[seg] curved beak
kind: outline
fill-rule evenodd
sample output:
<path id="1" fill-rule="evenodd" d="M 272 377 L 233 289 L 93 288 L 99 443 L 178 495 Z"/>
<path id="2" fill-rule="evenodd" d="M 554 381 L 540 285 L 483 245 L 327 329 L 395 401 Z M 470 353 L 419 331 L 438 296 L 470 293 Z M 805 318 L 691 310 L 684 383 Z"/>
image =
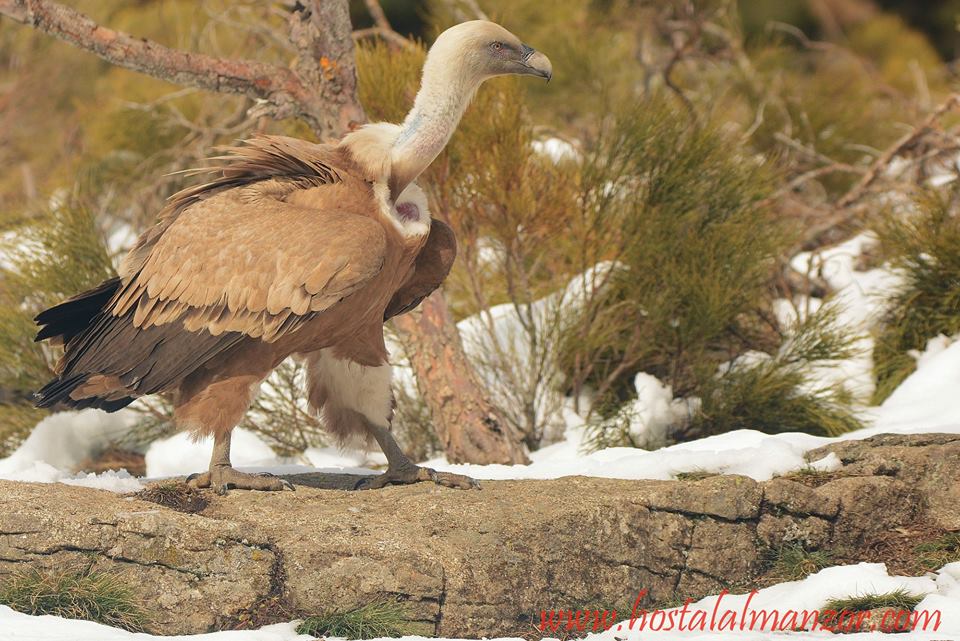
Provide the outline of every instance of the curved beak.
<path id="1" fill-rule="evenodd" d="M 522 61 L 523 69 L 521 73 L 545 78 L 548 82 L 552 77 L 552 65 L 549 59 L 542 53 L 531 48 L 526 45 L 522 45 Z"/>

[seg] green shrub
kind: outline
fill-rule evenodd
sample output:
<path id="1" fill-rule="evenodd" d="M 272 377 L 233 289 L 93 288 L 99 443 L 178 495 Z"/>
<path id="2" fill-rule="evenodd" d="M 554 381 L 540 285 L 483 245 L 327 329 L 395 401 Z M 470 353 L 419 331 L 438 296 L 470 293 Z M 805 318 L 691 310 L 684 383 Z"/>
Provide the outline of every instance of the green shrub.
<path id="1" fill-rule="evenodd" d="M 619 235 L 602 237 L 607 249 L 606 257 L 619 265 L 570 326 L 561 345 L 561 359 L 575 396 L 584 388 L 593 390 L 602 420 L 591 423 L 590 446 L 633 445 L 622 403 L 632 398 L 635 373 L 649 372 L 671 387 L 675 396 L 701 399 L 688 424 L 675 426 L 673 437 L 683 439 L 747 428 L 768 432 L 801 431 L 820 435 L 841 433 L 862 426 L 851 408 L 851 396 L 839 385 L 819 385 L 812 366 L 850 357 L 854 336 L 837 328 L 837 313 L 829 306 L 793 328 L 780 327 L 771 309 L 771 282 L 780 254 L 790 241 L 783 222 L 769 212 L 765 200 L 774 177 L 766 167 L 714 127 L 690 128 L 683 116 L 658 101 L 651 101 L 628 113 L 599 141 L 582 169 L 580 198 L 591 226 L 618 229 Z"/>
<path id="2" fill-rule="evenodd" d="M 620 264 L 564 342 L 562 359 L 575 391 L 587 385 L 596 389 L 600 405 L 614 407 L 631 395 L 632 375 L 641 370 L 657 376 L 682 397 L 697 390 L 704 376 L 712 376 L 719 365 L 745 350 L 769 347 L 773 339 L 761 316 L 769 307 L 768 283 L 778 252 L 785 247 L 785 231 L 763 202 L 771 187 L 771 175 L 763 165 L 714 127 L 691 128 L 684 114 L 672 109 L 667 101 L 648 100 L 620 116 L 613 128 L 601 135 L 582 170 L 580 202 L 584 203 L 585 228 L 614 229 L 617 234 L 600 238 L 607 247 L 606 257 Z"/>
<path id="3" fill-rule="evenodd" d="M 18 611 L 35 616 L 47 615 L 92 621 L 132 631 L 142 631 L 148 619 L 141 602 L 136 596 L 133 590 L 116 575 L 91 569 L 41 570 L 32 568 L 14 573 L 0 582 L 0 603 Z"/>
<path id="4" fill-rule="evenodd" d="M 872 593 L 840 598 L 829 599 L 822 607 L 820 611 L 832 610 L 838 613 L 843 612 L 864 612 L 877 611 L 888 608 L 911 611 L 922 601 L 924 595 L 913 595 L 902 588 L 894 591 L 883 593 Z"/>
<path id="5" fill-rule="evenodd" d="M 854 338 L 849 332 L 837 328 L 836 308 L 827 306 L 797 325 L 789 332 L 790 336 L 773 357 L 762 357 L 755 363 L 740 365 L 735 361 L 719 376 L 706 380 L 701 387 L 701 408 L 693 417 L 687 435 L 697 437 L 742 429 L 753 429 L 769 433 L 797 431 L 826 436 L 832 436 L 863 427 L 853 408 L 851 395 L 840 384 L 825 384 L 818 381 L 814 369 L 817 364 L 826 364 L 851 357 Z"/>
<path id="6" fill-rule="evenodd" d="M 820 609 L 819 624 L 826 629 L 841 633 L 851 633 L 879 630 L 880 626 L 890 626 L 882 632 L 905 632 L 910 630 L 894 626 L 907 625 L 911 622 L 896 615 L 892 620 L 881 614 L 890 609 L 896 613 L 912 611 L 924 596 L 912 595 L 902 588 L 891 592 L 866 594 L 849 597 L 829 599 Z"/>
<path id="7" fill-rule="evenodd" d="M 37 329 L 32 319 L 36 313 L 79 292 L 92 287 L 113 275 L 113 269 L 100 232 L 90 212 L 70 199 L 25 221 L 19 220 L 6 226 L 11 233 L 8 242 L 0 242 L 0 251 L 5 257 L 5 265 L 0 268 L 0 389 L 16 395 L 18 400 L 0 405 L 0 457 L 4 456 L 19 444 L 43 413 L 32 410 L 29 395 L 45 383 L 51 375 L 49 364 L 56 355 L 33 341 Z M 0 217 L 0 230 L 5 221 Z"/>
<path id="8" fill-rule="evenodd" d="M 893 267 L 904 277 L 902 286 L 890 295 L 876 340 L 873 356 L 876 387 L 873 402 L 880 404 L 916 369 L 915 359 L 909 354 L 913 350 L 924 350 L 929 339 L 941 334 L 951 336 L 960 332 L 960 219 L 950 211 L 946 201 L 931 194 L 917 201 L 918 212 L 907 216 L 888 216 L 878 231 L 884 251 Z"/>

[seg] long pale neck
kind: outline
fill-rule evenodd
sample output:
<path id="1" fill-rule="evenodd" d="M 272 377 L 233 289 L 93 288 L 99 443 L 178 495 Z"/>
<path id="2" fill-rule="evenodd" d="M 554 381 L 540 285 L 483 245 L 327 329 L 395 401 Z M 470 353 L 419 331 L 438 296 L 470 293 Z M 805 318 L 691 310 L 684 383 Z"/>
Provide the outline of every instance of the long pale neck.
<path id="1" fill-rule="evenodd" d="M 412 108 L 402 124 L 402 129 L 392 149 L 392 164 L 390 184 L 392 198 L 396 198 L 403 189 L 417 178 L 441 152 L 454 132 L 466 107 L 479 83 L 467 81 L 462 74 L 453 72 L 449 69 L 441 69 L 428 64 L 424 71 L 423 81 Z"/>

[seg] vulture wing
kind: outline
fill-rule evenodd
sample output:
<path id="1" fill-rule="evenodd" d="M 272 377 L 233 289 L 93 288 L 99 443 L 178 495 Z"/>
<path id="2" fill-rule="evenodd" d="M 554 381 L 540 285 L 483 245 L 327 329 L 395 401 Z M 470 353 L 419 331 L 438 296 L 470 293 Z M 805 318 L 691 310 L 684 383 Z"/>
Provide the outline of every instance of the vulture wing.
<path id="1" fill-rule="evenodd" d="M 229 155 L 218 179 L 177 194 L 161 215 L 159 223 L 140 238 L 121 268 L 122 277 L 41 314 L 37 319 L 42 328 L 38 339 L 53 337 L 65 341 L 67 350 L 57 367 L 57 377 L 37 393 L 38 405 L 51 406 L 61 401 L 73 407 L 99 407 L 112 411 L 129 403 L 136 396 L 167 390 L 213 357 L 248 339 L 272 341 L 297 329 L 312 316 L 327 309 L 362 287 L 381 270 L 387 245 L 384 228 L 372 218 L 351 213 L 368 205 L 361 190 L 349 188 L 336 168 L 340 159 L 327 147 L 279 137 L 261 137 Z M 287 201 L 312 192 L 310 208 Z"/>
<path id="2" fill-rule="evenodd" d="M 64 356 L 57 368 L 58 376 L 38 393 L 38 404 L 46 407 L 62 401 L 75 408 L 98 407 L 111 411 L 130 403 L 135 396 L 166 391 L 203 364 L 246 339 L 276 340 L 362 287 L 382 269 L 386 244 L 384 228 L 371 218 L 337 211 L 319 212 L 281 203 L 244 204 L 230 191 L 186 208 L 157 240 L 138 274 L 118 287 L 115 297 L 86 330 L 70 339 Z"/>
<path id="3" fill-rule="evenodd" d="M 452 268 L 457 252 L 456 238 L 452 229 L 446 223 L 433 218 L 427 240 L 416 259 L 413 272 L 402 288 L 393 297 L 384 313 L 384 321 L 412 310 L 420 304 L 422 300 L 439 287 Z"/>
<path id="4" fill-rule="evenodd" d="M 133 325 L 144 329 L 182 319 L 187 331 L 207 331 L 213 336 L 234 331 L 270 342 L 298 327 L 313 314 L 327 309 L 363 286 L 382 269 L 387 238 L 381 224 L 370 218 L 341 211 L 320 211 L 261 196 L 272 186 L 259 184 L 246 189 L 233 190 L 197 203 L 179 215 L 155 244 L 137 274 L 126 285 L 111 311 L 118 316 L 133 311 Z"/>

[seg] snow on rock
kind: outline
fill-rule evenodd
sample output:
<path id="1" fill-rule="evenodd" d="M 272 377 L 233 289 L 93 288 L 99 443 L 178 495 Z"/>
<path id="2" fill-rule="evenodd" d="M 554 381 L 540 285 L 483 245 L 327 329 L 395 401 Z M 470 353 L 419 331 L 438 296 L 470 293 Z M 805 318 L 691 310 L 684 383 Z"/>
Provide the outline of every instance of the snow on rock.
<path id="1" fill-rule="evenodd" d="M 821 472 L 832 472 L 840 470 L 843 466 L 843 461 L 833 452 L 831 452 L 820 459 L 810 462 L 807 467 L 813 470 Z"/>
<path id="2" fill-rule="evenodd" d="M 873 433 L 907 430 L 914 431 L 925 428 L 929 431 L 941 431 L 952 425 L 960 425 L 960 401 L 956 395 L 960 385 L 960 342 L 954 342 L 945 347 L 947 338 L 929 340 L 926 352 L 917 355 L 917 370 L 896 389 L 875 412 L 876 418 L 872 429 Z"/>
<path id="3" fill-rule="evenodd" d="M 635 377 L 634 384 L 637 394 L 636 398 L 625 405 L 620 411 L 617 420 L 625 419 L 629 420 L 629 429 L 635 443 L 639 446 L 650 449 L 665 446 L 667 430 L 670 426 L 685 421 L 691 412 L 691 401 L 674 397 L 672 387 L 663 383 L 657 377 L 640 371 Z"/>
<path id="4" fill-rule="evenodd" d="M 124 411 L 110 414 L 97 410 L 89 409 L 76 412 L 63 412 L 51 415 L 40 421 L 23 444 L 8 457 L 0 460 L 0 479 L 34 482 L 61 482 L 116 491 L 133 491 L 140 488 L 140 483 L 124 471 L 99 474 L 73 474 L 72 471 L 125 433 L 133 422 L 134 414 Z"/>
<path id="5" fill-rule="evenodd" d="M 308 641 L 314 638 L 308 635 L 298 635 L 295 630 L 297 622 L 278 624 L 264 627 L 257 630 L 227 631 L 198 635 L 157 636 L 140 633 L 133 633 L 93 622 L 73 620 L 50 616 L 31 616 L 17 612 L 0 604 L 0 641 L 196 641 Z"/>
<path id="6" fill-rule="evenodd" d="M 581 156 L 579 152 L 574 145 L 566 141 L 556 137 L 551 137 L 541 140 L 532 141 L 531 145 L 534 151 L 539 154 L 546 156 L 556 163 L 566 160 L 579 160 Z"/>
<path id="7" fill-rule="evenodd" d="M 937 575 L 929 574 L 923 577 L 890 576 L 882 563 L 861 563 L 856 565 L 828 567 L 803 580 L 774 585 L 752 594 L 725 594 L 706 597 L 687 607 L 685 630 L 679 630 L 681 608 L 666 609 L 663 621 L 675 621 L 672 628 L 665 624 L 658 630 L 652 629 L 652 611 L 644 620 L 637 614 L 631 630 L 629 617 L 603 633 L 588 635 L 588 639 L 600 641 L 637 641 L 650 638 L 670 639 L 674 638 L 723 640 L 731 639 L 836 638 L 833 632 L 820 629 L 791 634 L 779 629 L 779 623 L 789 616 L 788 611 L 803 612 L 819 611 L 829 599 L 890 592 L 900 589 L 914 595 L 927 595 L 915 610 L 939 613 L 939 625 L 933 630 L 934 616 L 928 630 L 901 634 L 876 632 L 862 633 L 850 638 L 929 639 L 945 639 L 960 633 L 960 595 L 957 587 L 958 563 L 945 566 Z M 706 612 L 699 619 L 709 622 L 715 610 L 718 614 L 716 621 L 720 622 L 727 611 L 734 613 L 736 630 L 706 629 L 689 629 L 696 611 Z M 749 613 L 778 612 L 778 626 L 774 628 L 772 617 L 765 626 L 760 618 L 755 621 Z M 881 614 L 875 611 L 869 621 L 879 626 Z M 745 628 L 741 631 L 738 626 L 743 619 Z M 640 626 L 645 620 L 646 627 L 641 631 Z"/>
<path id="8" fill-rule="evenodd" d="M 561 443 L 532 454 L 530 465 L 489 465 L 449 464 L 443 459 L 430 460 L 427 464 L 436 469 L 464 474 L 481 479 L 545 479 L 579 475 L 607 478 L 668 480 L 683 472 L 701 471 L 728 474 L 742 474 L 761 481 L 805 467 L 807 463 L 804 458 L 806 451 L 829 443 L 832 439 L 796 433 L 771 435 L 751 430 L 740 430 L 650 451 L 628 447 L 608 448 L 588 454 L 583 454 Z"/>
<path id="9" fill-rule="evenodd" d="M 0 474 L 0 479 L 42 483 L 60 483 L 97 489 L 102 489 L 121 493 L 138 491 L 144 486 L 138 479 L 129 474 L 126 470 L 108 471 L 101 473 L 82 473 L 72 474 L 59 469 L 41 461 L 36 461 L 31 465 L 8 474 Z"/>
<path id="10" fill-rule="evenodd" d="M 145 454 L 147 477 L 156 478 L 186 475 L 207 470 L 213 450 L 213 440 L 211 436 L 196 441 L 187 432 L 181 432 L 169 437 L 152 443 Z M 251 431 L 241 428 L 237 428 L 232 431 L 231 450 L 231 461 L 235 467 L 258 467 L 275 465 L 280 462 L 272 449 L 259 437 Z"/>

